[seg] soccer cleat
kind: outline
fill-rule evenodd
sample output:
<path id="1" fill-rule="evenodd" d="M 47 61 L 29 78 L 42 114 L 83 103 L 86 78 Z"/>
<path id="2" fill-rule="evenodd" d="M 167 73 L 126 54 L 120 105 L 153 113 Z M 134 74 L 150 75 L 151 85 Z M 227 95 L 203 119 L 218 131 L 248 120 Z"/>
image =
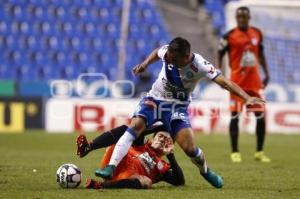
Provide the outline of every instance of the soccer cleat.
<path id="1" fill-rule="evenodd" d="M 265 155 L 263 151 L 257 151 L 259 152 L 255 152 L 254 157 L 255 160 L 260 162 L 267 163 L 271 162 L 271 159 Z"/>
<path id="2" fill-rule="evenodd" d="M 100 177 L 104 179 L 112 179 L 113 173 L 116 167 L 113 165 L 108 165 L 102 169 L 98 169 L 95 171 L 95 175 L 98 177 Z"/>
<path id="3" fill-rule="evenodd" d="M 206 173 L 200 173 L 205 179 L 207 181 L 213 186 L 216 188 L 222 188 L 224 184 L 223 178 L 214 172 L 209 169 L 208 168 Z"/>
<path id="4" fill-rule="evenodd" d="M 102 187 L 101 182 L 97 181 L 93 179 L 87 179 L 86 183 L 85 188 L 90 189 L 101 189 Z"/>
<path id="5" fill-rule="evenodd" d="M 231 153 L 230 157 L 232 162 L 235 163 L 241 163 L 242 161 L 241 154 L 238 152 L 234 152 L 232 153 Z"/>
<path id="6" fill-rule="evenodd" d="M 77 155 L 81 158 L 85 156 L 91 151 L 91 147 L 87 140 L 85 135 L 81 134 L 77 137 L 77 142 L 76 140 L 77 146 Z"/>

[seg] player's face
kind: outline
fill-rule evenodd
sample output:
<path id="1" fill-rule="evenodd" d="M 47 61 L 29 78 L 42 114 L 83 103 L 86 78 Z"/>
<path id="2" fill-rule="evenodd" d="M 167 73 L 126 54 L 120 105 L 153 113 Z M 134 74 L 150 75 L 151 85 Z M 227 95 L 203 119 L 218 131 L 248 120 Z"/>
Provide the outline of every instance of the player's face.
<path id="1" fill-rule="evenodd" d="M 166 60 L 168 64 L 171 64 L 179 68 L 184 67 L 189 60 L 189 54 L 183 56 L 177 53 L 172 53 L 168 51 L 167 50 Z"/>
<path id="2" fill-rule="evenodd" d="M 165 150 L 166 149 L 174 145 L 173 141 L 169 134 L 166 132 L 158 132 L 155 136 L 152 141 L 151 146 L 154 150 L 161 154 L 163 154 Z"/>
<path id="3" fill-rule="evenodd" d="M 249 24 L 250 17 L 248 11 L 246 10 L 238 10 L 236 14 L 236 18 L 238 27 L 241 29 L 247 29 Z"/>

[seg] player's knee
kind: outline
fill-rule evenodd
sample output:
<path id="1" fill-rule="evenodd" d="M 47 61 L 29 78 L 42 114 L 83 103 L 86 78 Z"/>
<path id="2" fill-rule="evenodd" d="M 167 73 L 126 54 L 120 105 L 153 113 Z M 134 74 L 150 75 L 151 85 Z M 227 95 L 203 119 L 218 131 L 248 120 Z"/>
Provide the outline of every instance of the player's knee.
<path id="1" fill-rule="evenodd" d="M 239 121 L 239 114 L 241 113 L 237 112 L 231 112 L 231 122 L 234 122 L 232 123 L 237 122 Z"/>
<path id="2" fill-rule="evenodd" d="M 255 112 L 256 119 L 259 120 L 265 120 L 265 113 L 263 112 Z"/>
<path id="3" fill-rule="evenodd" d="M 140 182 L 142 186 L 142 188 L 147 189 L 151 188 L 152 184 L 152 181 L 149 179 L 141 181 Z"/>
<path id="4" fill-rule="evenodd" d="M 193 145 L 187 145 L 183 147 L 183 149 L 186 155 L 190 157 L 195 157 L 197 148 Z"/>
<path id="5" fill-rule="evenodd" d="M 146 127 L 145 121 L 141 118 L 137 117 L 139 118 L 134 118 L 131 123 L 129 127 L 135 132 L 138 137 L 145 129 Z"/>

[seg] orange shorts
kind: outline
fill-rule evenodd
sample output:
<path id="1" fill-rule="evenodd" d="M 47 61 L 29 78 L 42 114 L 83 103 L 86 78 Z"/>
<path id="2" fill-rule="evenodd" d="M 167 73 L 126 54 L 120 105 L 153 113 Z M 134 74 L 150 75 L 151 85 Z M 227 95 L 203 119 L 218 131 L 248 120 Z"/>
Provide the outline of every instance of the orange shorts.
<path id="1" fill-rule="evenodd" d="M 230 111 L 233 112 L 242 112 L 244 104 L 245 104 L 244 100 L 237 96 L 232 94 L 230 94 Z M 265 111 L 265 107 L 264 105 L 260 105 L 255 104 L 255 105 L 246 105 L 247 111 L 252 112 L 263 112 Z M 255 91 L 245 91 L 247 94 L 253 97 L 255 97 L 262 98 L 259 90 Z"/>
<path id="2" fill-rule="evenodd" d="M 135 164 L 129 164 L 126 159 L 126 157 L 123 157 L 125 158 L 121 161 L 116 169 L 112 178 L 110 181 L 113 181 L 125 179 L 129 179 L 131 176 L 136 175 L 138 174 L 137 169 L 135 166 Z M 113 152 L 115 145 L 112 145 L 106 149 L 105 153 L 100 163 L 100 168 L 104 168 L 109 162 Z"/>

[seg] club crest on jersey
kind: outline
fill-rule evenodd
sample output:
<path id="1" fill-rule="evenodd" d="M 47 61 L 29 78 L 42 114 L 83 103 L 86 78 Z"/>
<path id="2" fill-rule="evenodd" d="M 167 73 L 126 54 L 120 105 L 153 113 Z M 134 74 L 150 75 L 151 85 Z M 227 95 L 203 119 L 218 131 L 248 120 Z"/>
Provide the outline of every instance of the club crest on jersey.
<path id="1" fill-rule="evenodd" d="M 160 160 L 157 164 L 157 168 L 158 170 L 162 170 L 163 168 L 163 164 Z"/>
<path id="2" fill-rule="evenodd" d="M 172 70 L 173 66 L 172 64 L 168 64 L 168 66 L 167 64 L 168 70 Z"/>
<path id="3" fill-rule="evenodd" d="M 252 44 L 256 46 L 258 43 L 257 37 L 256 39 L 254 36 L 251 40 Z"/>

